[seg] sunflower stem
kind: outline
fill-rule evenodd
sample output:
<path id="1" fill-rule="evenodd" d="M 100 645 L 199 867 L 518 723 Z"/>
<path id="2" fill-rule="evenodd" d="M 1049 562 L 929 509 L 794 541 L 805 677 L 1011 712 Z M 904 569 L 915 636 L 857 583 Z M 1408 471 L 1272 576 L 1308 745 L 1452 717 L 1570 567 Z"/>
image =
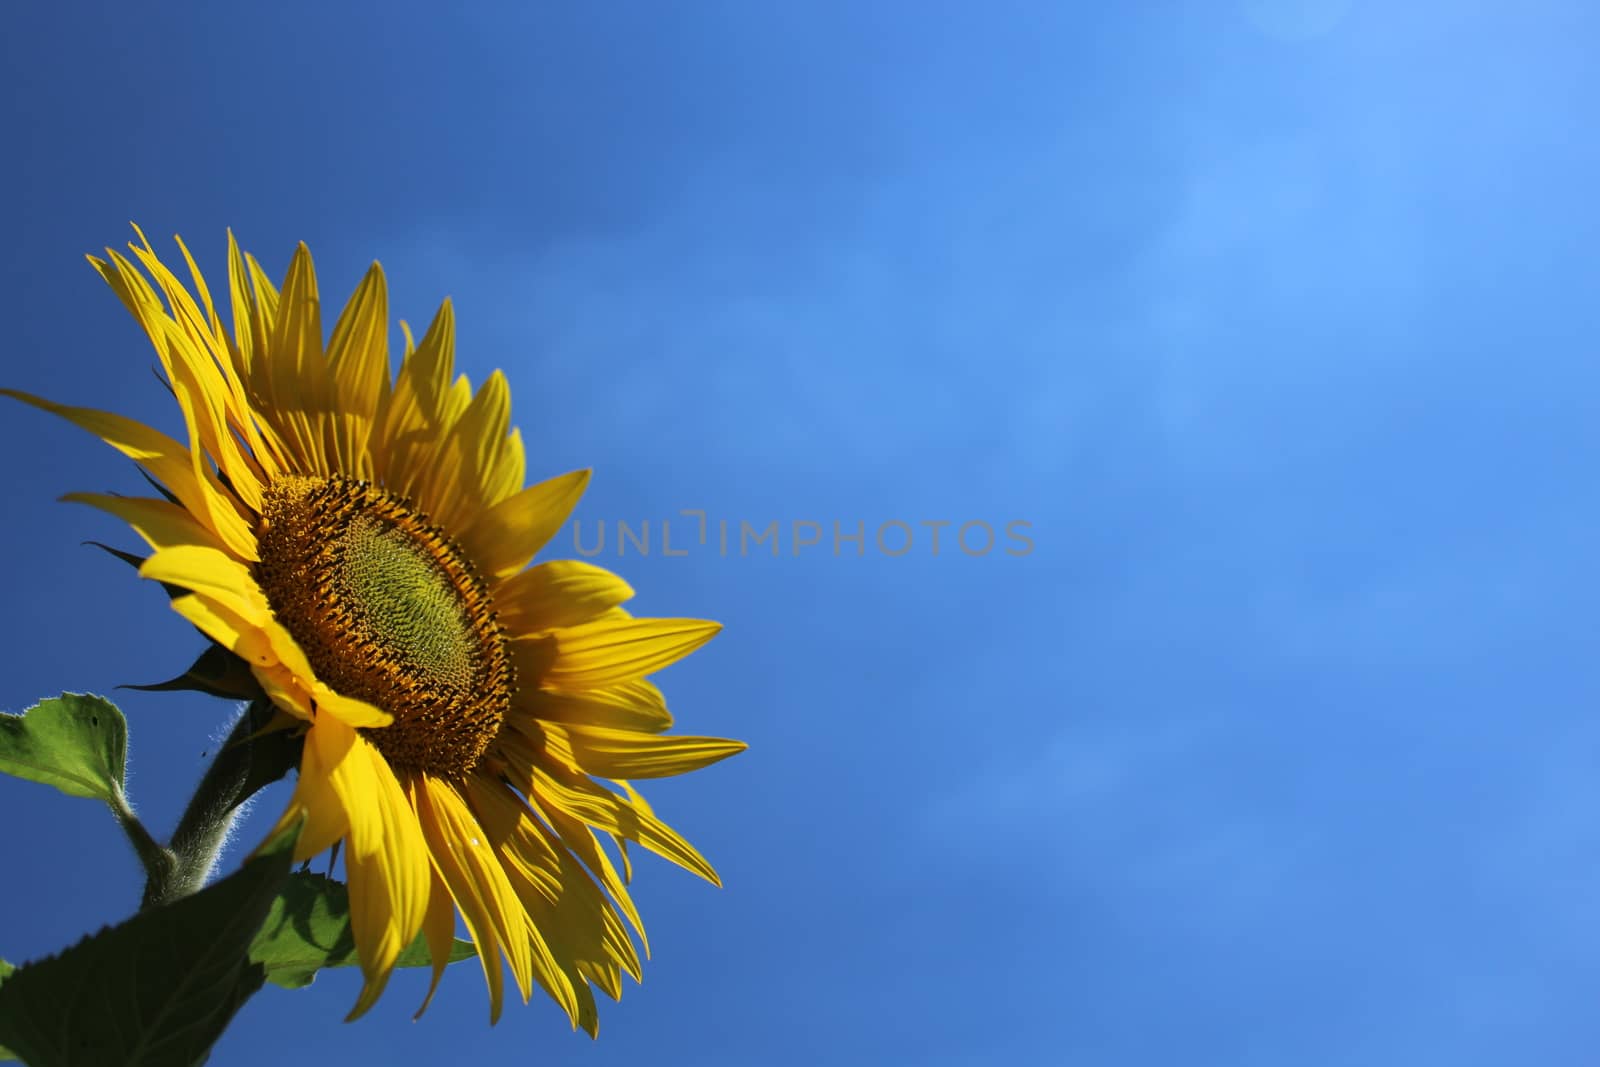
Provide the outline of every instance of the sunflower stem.
<path id="1" fill-rule="evenodd" d="M 116 788 L 108 800 L 108 804 L 143 866 L 149 880 L 169 880 L 177 867 L 177 857 L 172 851 L 164 847 L 153 837 L 134 813 L 124 793 Z"/>
<path id="2" fill-rule="evenodd" d="M 234 725 L 196 789 L 164 851 L 171 863 L 146 862 L 147 880 L 141 907 L 169 903 L 202 889 L 226 841 L 241 804 L 263 786 L 281 777 L 294 763 L 299 745 L 282 733 L 257 736 L 274 715 L 272 705 L 264 699 L 251 702 Z"/>

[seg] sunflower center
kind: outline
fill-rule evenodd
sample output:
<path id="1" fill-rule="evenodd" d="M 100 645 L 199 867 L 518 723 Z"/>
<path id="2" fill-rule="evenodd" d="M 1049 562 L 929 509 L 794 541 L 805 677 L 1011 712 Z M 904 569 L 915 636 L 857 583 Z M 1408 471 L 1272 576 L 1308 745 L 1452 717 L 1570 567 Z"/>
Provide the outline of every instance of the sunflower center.
<path id="1" fill-rule="evenodd" d="M 487 589 L 460 550 L 405 499 L 366 482 L 343 478 L 286 477 L 273 483 L 264 494 L 257 573 L 276 616 L 303 649 L 320 680 L 342 694 L 364 700 L 394 715 L 391 726 L 361 731 L 396 769 L 458 779 L 474 769 L 499 730 L 513 691 L 514 673 Z"/>

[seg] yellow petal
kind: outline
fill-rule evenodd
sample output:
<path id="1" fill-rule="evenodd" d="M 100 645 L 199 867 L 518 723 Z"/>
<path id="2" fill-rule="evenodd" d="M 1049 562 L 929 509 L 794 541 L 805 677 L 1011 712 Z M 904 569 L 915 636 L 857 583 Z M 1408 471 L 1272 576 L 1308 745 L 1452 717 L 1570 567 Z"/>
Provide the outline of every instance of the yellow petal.
<path id="1" fill-rule="evenodd" d="M 140 567 L 140 576 L 202 593 L 228 606 L 252 625 L 260 627 L 271 621 L 271 612 L 253 576 L 245 566 L 219 549 L 193 544 L 180 544 L 154 552 Z"/>
<path id="2" fill-rule="evenodd" d="M 473 936 L 490 992 L 492 1022 L 499 1020 L 504 990 L 499 954 L 504 951 L 525 1002 L 531 993 L 531 965 L 526 914 L 481 828 L 459 793 L 449 784 L 424 774 L 416 777 L 411 784 L 412 793 L 434 861 Z"/>
<path id="3" fill-rule="evenodd" d="M 538 899 L 531 903 L 530 913 L 541 926 L 551 932 L 551 947 L 559 959 L 575 963 L 578 975 L 593 979 L 614 998 L 621 992 L 617 977 L 619 965 L 638 982 L 642 974 L 639 956 L 615 907 L 566 848 L 563 839 L 535 820 L 535 830 L 549 839 L 559 858 L 562 894 L 553 907 Z M 584 998 L 579 1007 L 589 1015 L 580 1015 L 579 1025 L 594 1034 L 593 998 Z M 580 989 L 586 984 L 575 979 L 575 985 Z"/>
<path id="4" fill-rule="evenodd" d="M 281 405 L 292 404 L 304 410 L 322 412 L 333 408 L 323 344 L 318 287 L 313 263 L 307 246 L 301 242 L 292 257 L 278 303 L 278 313 L 269 344 L 276 402 Z"/>
<path id="5" fill-rule="evenodd" d="M 231 228 L 228 232 L 228 265 L 231 314 L 235 329 L 236 367 L 239 374 L 256 393 L 266 395 L 264 369 L 267 334 L 262 310 L 252 288 L 252 278 Z"/>
<path id="6" fill-rule="evenodd" d="M 188 449 L 166 435 L 134 420 L 110 413 L 56 404 L 33 395 L 10 389 L 0 389 L 0 393 L 64 418 L 93 434 L 134 460 L 158 482 L 166 487 L 192 515 L 210 519 L 215 531 L 233 553 L 244 559 L 256 559 L 255 539 L 248 527 L 231 507 L 217 506 L 215 496 L 223 491 L 218 487 L 196 479 L 194 463 Z"/>
<path id="7" fill-rule="evenodd" d="M 352 727 L 373 728 L 390 725 L 393 721 L 392 714 L 364 701 L 338 693 L 319 680 L 312 686 L 311 695 L 316 707 Z"/>
<path id="8" fill-rule="evenodd" d="M 338 396 L 338 410 L 360 413 L 370 418 L 376 415 L 389 378 L 386 282 L 381 267 L 374 262 L 338 318 L 328 345 L 328 364 Z"/>
<path id="9" fill-rule="evenodd" d="M 532 834 L 522 823 L 533 817 L 514 794 L 501 784 L 475 775 L 467 779 L 468 798 L 472 811 L 491 843 L 512 888 L 527 914 L 527 892 L 531 887 L 541 899 L 558 900 L 563 889 L 558 878 L 551 878 L 548 871 L 527 862 L 519 847 Z M 532 976 L 563 1009 L 576 1027 L 580 1012 L 579 998 L 564 970 L 553 954 L 537 923 L 530 922 L 527 927 Z M 546 848 L 553 863 L 553 851 Z"/>
<path id="10" fill-rule="evenodd" d="M 204 309 L 204 321 L 210 331 L 220 337 L 224 335 L 221 319 L 217 312 L 207 283 L 185 243 L 181 237 L 175 237 L 175 241 L 179 248 L 187 266 L 194 286 L 194 291 Z M 135 227 L 147 250 L 152 246 L 144 238 L 143 232 Z M 231 369 L 231 365 L 223 368 L 225 373 Z"/>
<path id="11" fill-rule="evenodd" d="M 550 973 L 536 967 L 535 974 L 550 994 L 567 1011 L 573 1025 L 595 1035 L 599 1022 L 593 997 L 578 961 L 605 955 L 604 913 L 610 909 L 572 858 L 537 818 L 529 817 L 506 789 L 500 792 L 508 796 L 483 798 L 486 820 L 495 825 L 498 855 L 528 916 L 530 941 L 547 947 Z"/>
<path id="12" fill-rule="evenodd" d="M 508 874 L 520 873 L 543 900 L 552 905 L 560 900 L 563 890 L 559 873 L 560 863 L 556 848 L 534 829 L 536 819 L 519 794 L 501 782 L 478 781 L 473 787 L 472 808 L 501 857 Z"/>
<path id="13" fill-rule="evenodd" d="M 194 591 L 205 603 L 261 633 L 267 641 L 273 659 L 303 681 L 311 696 L 337 705 L 333 712 L 353 725 L 380 725 L 391 721 L 387 714 L 364 705 L 347 707 L 352 700 L 339 696 L 317 682 L 311 665 L 291 634 L 277 620 L 249 569 L 217 550 L 197 545 L 179 545 L 157 551 L 140 566 L 140 576 Z"/>
<path id="14" fill-rule="evenodd" d="M 608 571 L 581 561 L 559 560 L 539 564 L 517 573 L 504 581 L 493 593 L 501 624 L 513 633 L 527 634 L 581 623 L 632 598 L 634 591 L 625 581 Z"/>
<path id="15" fill-rule="evenodd" d="M 401 322 L 406 338 L 406 352 L 389 399 L 383 404 L 383 419 L 373 441 L 378 475 L 402 495 L 415 495 L 414 483 L 428 472 L 428 460 L 437 454 L 438 442 L 449 427 L 444 418 L 443 399 L 450 388 L 454 353 L 454 319 L 450 301 L 444 301 L 419 346 L 413 350 L 409 328 Z"/>
<path id="16" fill-rule="evenodd" d="M 451 961 L 456 923 L 456 911 L 447 887 L 435 868 L 429 872 L 431 876 L 427 909 L 422 929 L 429 952 L 432 970 L 429 990 L 413 1018 L 419 1020 L 431 1002 L 446 968 Z"/>
<path id="17" fill-rule="evenodd" d="M 485 575 L 495 579 L 507 577 L 522 569 L 563 525 L 587 486 L 591 472 L 582 469 L 527 488 L 505 499 L 477 517 L 459 538 L 463 547 Z"/>
<path id="18" fill-rule="evenodd" d="M 173 601 L 175 608 L 204 632 L 245 659 L 268 696 L 279 706 L 303 718 L 312 718 L 320 710 L 352 727 L 375 728 L 392 724 L 393 714 L 361 700 L 341 694 L 318 680 L 305 655 L 291 634 L 271 617 L 252 623 L 239 611 L 237 599 L 205 593 L 199 593 Z"/>
<path id="19" fill-rule="evenodd" d="M 202 438 L 197 427 L 193 394 L 185 382 L 175 378 L 169 383 L 179 403 L 191 444 L 189 452 L 194 483 L 200 488 L 200 498 L 208 524 L 219 533 L 241 559 L 258 560 L 258 546 L 253 532 L 242 518 L 232 497 L 217 482 L 205 453 L 200 446 Z M 260 486 L 246 466 L 239 460 L 235 449 L 235 467 L 230 472 L 224 464 L 225 472 L 237 475 L 243 485 L 250 489 L 258 506 L 260 499 Z"/>
<path id="20" fill-rule="evenodd" d="M 308 732 L 295 790 L 285 813 L 269 838 L 304 816 L 307 821 L 296 843 L 294 860 L 300 862 L 322 853 L 347 835 L 351 823 L 345 806 L 331 781 L 333 769 L 328 762 L 326 742 L 313 744 Z"/>
<path id="21" fill-rule="evenodd" d="M 269 480 L 282 472 L 282 450 L 274 435 L 257 420 L 235 355 L 236 345 L 230 345 L 230 338 L 213 303 L 206 281 L 182 239 L 177 237 L 176 241 L 181 251 L 197 294 L 204 307 L 204 330 L 197 326 L 196 334 L 207 334 L 207 346 L 226 383 L 230 424 L 242 437 L 256 462 L 262 465 L 264 477 Z M 183 287 L 173 278 L 171 286 L 177 293 L 183 293 Z M 240 319 L 242 333 L 249 324 Z M 153 255 L 153 250 L 146 240 L 145 247 Z M 164 273 L 165 269 L 157 262 L 155 267 Z M 229 234 L 230 248 L 237 251 Z"/>
<path id="22" fill-rule="evenodd" d="M 488 506 L 487 485 L 494 478 L 507 435 L 510 410 L 510 392 L 502 372 L 496 370 L 473 397 L 443 443 L 438 457 L 418 491 L 421 499 L 434 501 L 436 521 L 447 528 L 458 528 Z"/>
<path id="23" fill-rule="evenodd" d="M 160 261 L 142 232 L 136 228 L 144 247 L 129 246 L 166 295 L 165 308 L 135 266 L 108 248 L 115 270 L 91 257 L 98 270 L 143 324 L 161 358 L 191 428 L 191 451 L 200 443 L 213 456 L 247 506 L 259 512 L 261 481 L 259 462 L 242 451 L 229 426 L 238 427 L 245 441 L 259 454 L 263 450 L 243 387 L 232 371 L 232 360 L 201 278 L 198 283 L 208 308 L 203 314 L 179 279 Z M 199 277 L 190 258 L 191 272 Z"/>
<path id="24" fill-rule="evenodd" d="M 447 298 L 441 304 L 420 343 L 405 364 L 401 375 L 425 423 L 435 427 L 446 427 L 449 405 L 446 400 L 454 375 L 455 327 L 452 302 Z"/>
<path id="25" fill-rule="evenodd" d="M 514 639 L 506 643 L 507 651 L 511 658 L 519 685 L 518 692 L 522 692 L 522 686 L 536 686 L 554 661 L 556 650 L 554 638 L 545 634 L 539 637 Z M 513 702 L 519 698 L 513 693 Z"/>
<path id="26" fill-rule="evenodd" d="M 711 865 L 694 847 L 658 819 L 587 779 L 562 773 L 558 779 L 556 770 L 536 766 L 531 769 L 531 797 L 547 810 L 561 811 L 590 825 L 633 841 L 714 884 L 721 886 L 720 879 Z"/>
<path id="27" fill-rule="evenodd" d="M 350 819 L 346 854 L 352 927 L 365 979 L 364 989 L 346 1021 L 362 1015 L 382 993 L 400 952 L 413 941 L 424 920 L 432 874 L 428 851 L 414 809 L 382 755 L 354 730 L 337 719 L 319 717 L 307 735 L 307 746 L 317 745 L 331 769 L 330 780 Z"/>
<path id="28" fill-rule="evenodd" d="M 513 708 L 537 718 L 552 722 L 586 724 L 653 733 L 664 731 L 674 724 L 660 689 L 649 681 L 641 679 L 609 686 L 573 691 L 520 687 L 513 699 Z"/>
<path id="29" fill-rule="evenodd" d="M 602 960 L 595 961 L 585 960 L 579 963 L 579 970 L 613 1000 L 620 1000 L 621 994 L 620 969 L 616 964 Z"/>
<path id="30" fill-rule="evenodd" d="M 600 726 L 572 724 L 564 727 L 568 743 L 578 763 L 585 772 L 596 777 L 616 779 L 637 779 L 667 777 L 694 771 L 746 750 L 748 745 L 741 741 L 710 737 L 674 736 L 643 734 Z M 552 724 L 546 726 L 547 731 L 563 729 Z"/>
<path id="31" fill-rule="evenodd" d="M 140 566 L 141 576 L 194 591 L 196 595 L 175 601 L 173 607 L 198 627 L 250 663 L 258 679 L 277 704 L 304 716 L 319 708 L 352 727 L 382 727 L 394 721 L 390 712 L 337 692 L 318 680 L 301 647 L 275 617 L 249 570 L 216 549 L 193 545 L 181 545 L 157 551 Z M 283 666 L 281 672 L 272 669 L 275 664 Z"/>
<path id="32" fill-rule="evenodd" d="M 494 506 L 524 487 L 526 471 L 525 453 L 520 431 L 513 427 L 503 440 L 494 468 L 487 477 L 484 485 L 485 495 L 484 502 L 486 506 Z"/>
<path id="33" fill-rule="evenodd" d="M 125 497 L 88 493 L 69 493 L 60 498 L 66 501 L 81 503 L 103 510 L 126 522 L 155 550 L 186 544 L 202 546 L 225 552 L 227 547 L 211 531 L 194 520 L 188 511 L 165 500 L 153 498 Z"/>
<path id="34" fill-rule="evenodd" d="M 480 386 L 456 427 L 456 435 L 462 443 L 481 500 L 485 498 L 484 489 L 497 468 L 509 431 L 511 400 L 510 389 L 503 372 L 497 369 Z"/>
<path id="35" fill-rule="evenodd" d="M 648 955 L 649 949 L 648 942 L 641 918 L 626 886 L 626 880 L 619 876 L 609 857 L 600 846 L 592 831 L 580 821 L 558 810 L 547 811 L 551 824 L 572 854 L 579 858 L 610 895 L 626 916 L 639 936 Z M 631 961 L 630 972 L 637 981 L 641 978 L 639 963 L 636 956 Z"/>
<path id="36" fill-rule="evenodd" d="M 627 839 L 613 834 L 612 839 L 618 850 L 622 863 L 622 878 L 624 885 L 631 885 L 633 875 L 631 859 L 629 853 Z M 645 947 L 648 955 L 648 943 Z M 641 929 L 640 934 L 643 940 L 643 933 Z"/>
<path id="37" fill-rule="evenodd" d="M 329 475 L 334 473 L 335 434 L 330 416 L 334 409 L 333 389 L 323 351 L 319 300 L 315 275 L 308 250 L 301 244 L 292 258 L 281 295 L 253 256 L 243 256 L 243 267 L 248 271 L 254 352 L 250 357 L 250 383 L 263 402 L 256 406 L 257 413 L 276 431 L 299 473 Z"/>
<path id="38" fill-rule="evenodd" d="M 266 635 L 257 627 L 226 606 L 210 598 L 198 595 L 176 597 L 170 602 L 173 609 L 208 637 L 237 655 L 255 669 L 273 668 L 277 663 L 277 658 Z"/>
<path id="39" fill-rule="evenodd" d="M 507 720 L 508 729 L 502 730 L 496 739 L 497 751 L 518 771 L 509 775 L 515 783 L 526 786 L 528 769 L 536 765 L 556 765 L 573 774 L 583 773 L 567 741 L 565 732 L 549 724 L 514 717 Z"/>
<path id="40" fill-rule="evenodd" d="M 694 619 L 646 618 L 604 620 L 555 631 L 556 657 L 542 680 L 550 687 L 566 689 L 588 689 L 636 679 L 677 661 L 703 645 L 722 629 L 719 623 Z"/>
<path id="41" fill-rule="evenodd" d="M 647 800 L 626 779 L 619 779 L 614 782 L 621 787 L 629 802 L 638 810 L 648 815 L 654 816 L 654 811 Z"/>

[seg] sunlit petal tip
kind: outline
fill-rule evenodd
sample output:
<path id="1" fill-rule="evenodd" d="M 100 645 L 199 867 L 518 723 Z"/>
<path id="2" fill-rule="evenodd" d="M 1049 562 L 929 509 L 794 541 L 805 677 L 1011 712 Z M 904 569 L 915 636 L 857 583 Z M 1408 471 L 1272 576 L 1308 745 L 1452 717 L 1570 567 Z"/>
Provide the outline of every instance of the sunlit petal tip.
<path id="1" fill-rule="evenodd" d="M 641 678 L 684 658 L 711 640 L 723 628 L 719 622 L 689 618 L 608 618 L 555 631 L 556 654 L 545 681 L 556 688 L 589 689 Z"/>
<path id="2" fill-rule="evenodd" d="M 635 590 L 624 580 L 607 570 L 582 561 L 555 560 L 531 566 L 501 582 L 494 594 L 503 623 L 513 632 L 536 633 L 591 621 L 635 596 Z"/>
<path id="3" fill-rule="evenodd" d="M 356 1002 L 343 1021 L 350 1024 L 363 1016 L 377 1003 L 386 987 L 392 974 L 392 969 L 365 982 Z"/>

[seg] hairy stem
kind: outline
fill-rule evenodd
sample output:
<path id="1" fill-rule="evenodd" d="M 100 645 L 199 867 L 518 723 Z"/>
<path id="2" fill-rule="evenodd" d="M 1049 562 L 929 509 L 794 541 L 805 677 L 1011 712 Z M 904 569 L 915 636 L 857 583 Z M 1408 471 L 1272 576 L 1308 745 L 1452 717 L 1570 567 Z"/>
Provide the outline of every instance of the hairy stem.
<path id="1" fill-rule="evenodd" d="M 114 789 L 108 803 L 114 815 L 134 849 L 147 874 L 148 881 L 168 881 L 177 869 L 177 857 L 172 851 L 164 847 L 153 837 L 134 813 L 124 793 L 120 789 Z"/>
<path id="2" fill-rule="evenodd" d="M 258 737 L 254 736 L 272 719 L 273 707 L 267 700 L 257 700 L 250 703 L 233 728 L 201 780 L 167 846 L 163 851 L 172 859 L 169 865 L 145 863 L 148 876 L 141 908 L 174 901 L 202 889 L 220 853 L 241 804 L 258 789 L 282 776 L 296 761 L 299 745 L 282 732 Z"/>

